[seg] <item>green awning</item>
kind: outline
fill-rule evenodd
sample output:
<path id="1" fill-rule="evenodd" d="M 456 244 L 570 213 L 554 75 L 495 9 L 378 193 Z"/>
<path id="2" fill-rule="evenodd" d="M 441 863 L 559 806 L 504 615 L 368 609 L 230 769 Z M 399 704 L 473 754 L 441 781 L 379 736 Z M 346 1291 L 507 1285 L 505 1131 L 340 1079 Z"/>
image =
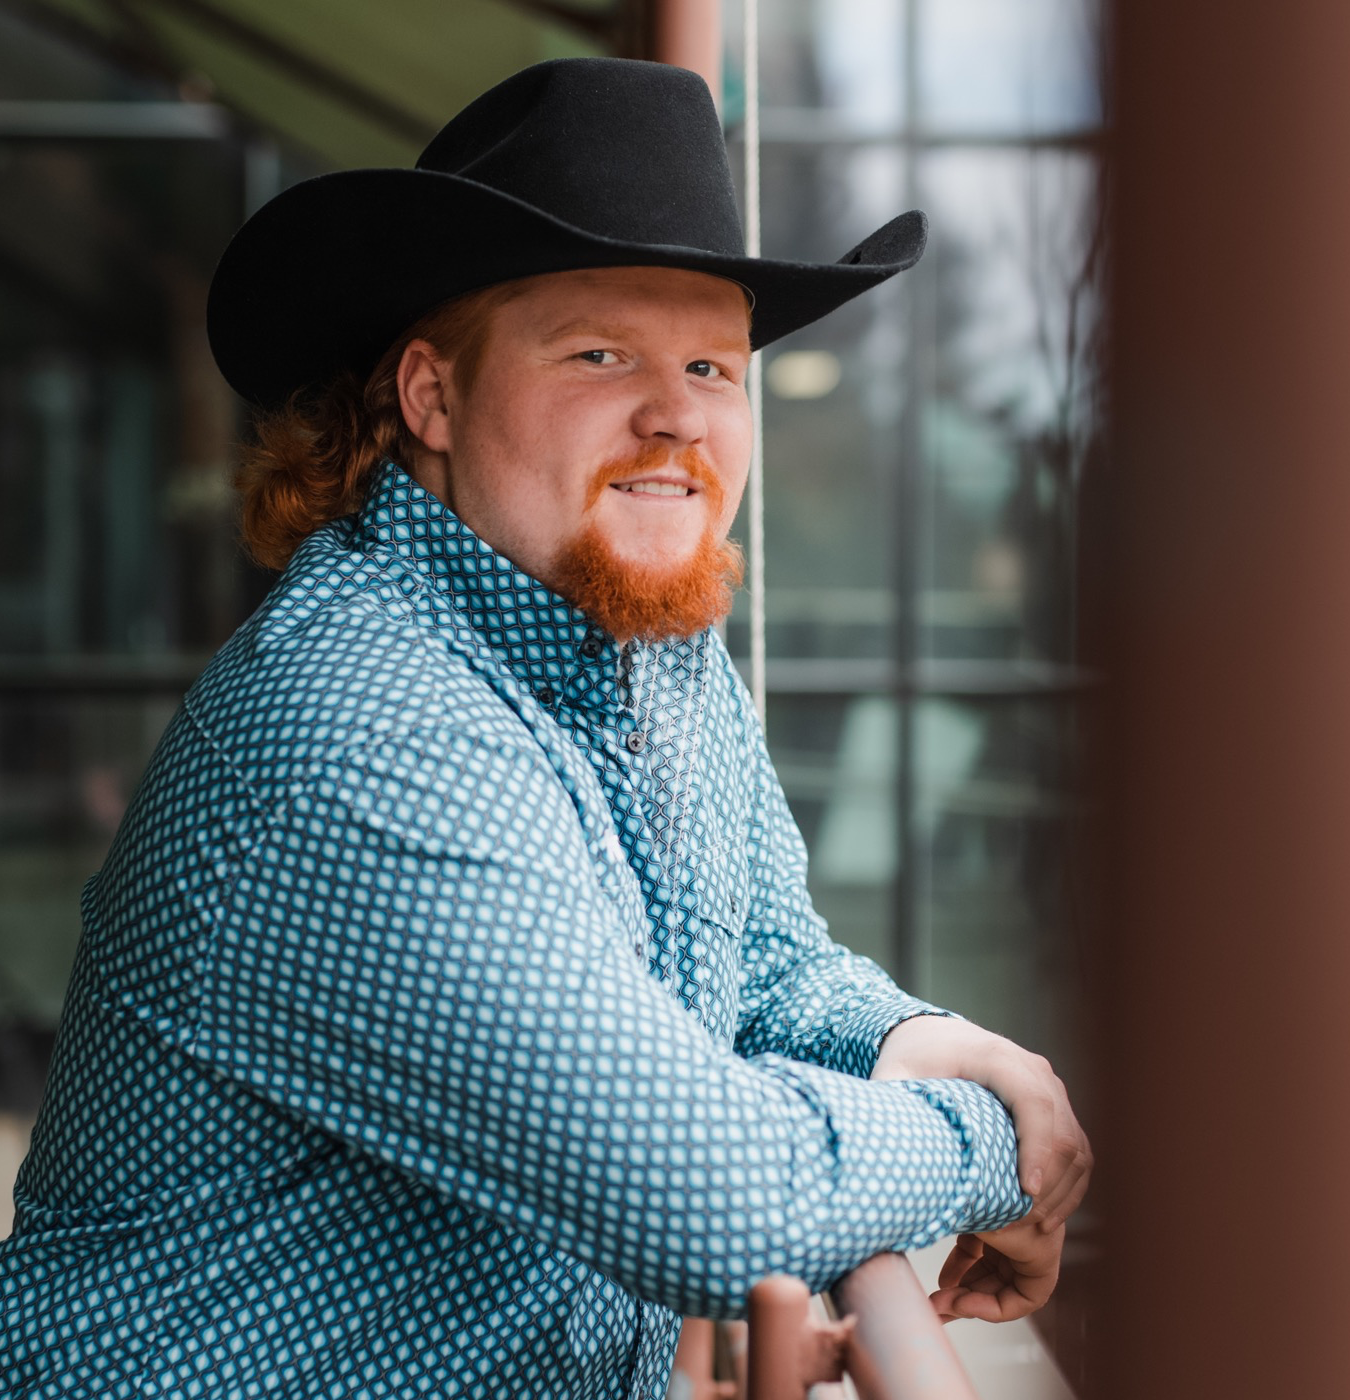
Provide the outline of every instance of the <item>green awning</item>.
<path id="1" fill-rule="evenodd" d="M 114 60 L 172 83 L 182 93 L 224 105 L 261 132 L 313 154 L 322 166 L 409 165 L 425 142 L 450 115 L 491 84 L 526 65 L 547 58 L 615 51 L 629 9 L 621 0 L 357 0 L 0 0 L 5 8 L 101 50 Z"/>

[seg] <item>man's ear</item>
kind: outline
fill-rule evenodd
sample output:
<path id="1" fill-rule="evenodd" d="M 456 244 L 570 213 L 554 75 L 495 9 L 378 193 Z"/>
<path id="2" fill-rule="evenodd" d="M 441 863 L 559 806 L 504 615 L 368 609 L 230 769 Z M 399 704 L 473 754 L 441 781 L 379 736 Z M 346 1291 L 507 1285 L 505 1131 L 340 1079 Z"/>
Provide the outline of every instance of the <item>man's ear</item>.
<path id="1" fill-rule="evenodd" d="M 425 340 L 417 339 L 410 342 L 403 353 L 396 375 L 401 410 L 408 429 L 421 444 L 432 452 L 449 455 L 452 449 L 452 430 L 449 399 L 452 383 L 449 366 L 438 358 L 432 345 Z"/>

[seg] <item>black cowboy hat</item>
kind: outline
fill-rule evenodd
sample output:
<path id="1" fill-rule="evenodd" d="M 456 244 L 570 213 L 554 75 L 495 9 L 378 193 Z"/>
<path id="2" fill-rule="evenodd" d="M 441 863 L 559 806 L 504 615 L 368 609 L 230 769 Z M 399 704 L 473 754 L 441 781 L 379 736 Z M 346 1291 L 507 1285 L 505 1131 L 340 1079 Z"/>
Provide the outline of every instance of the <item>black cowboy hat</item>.
<path id="1" fill-rule="evenodd" d="M 249 219 L 225 250 L 207 298 L 211 350 L 226 379 L 243 397 L 265 407 L 279 406 L 295 391 L 321 385 L 342 369 L 368 375 L 390 344 L 428 310 L 456 295 L 512 279 L 554 271 L 632 265 L 685 268 L 735 280 L 753 296 L 752 343 L 757 349 L 811 322 L 919 260 L 927 223 L 917 210 L 902 215 L 865 239 L 834 265 L 747 258 L 720 124 L 705 82 L 690 71 L 655 63 L 606 58 L 547 61 L 516 73 L 475 100 L 440 130 L 412 169 L 363 169 L 320 176 L 283 191 Z"/>

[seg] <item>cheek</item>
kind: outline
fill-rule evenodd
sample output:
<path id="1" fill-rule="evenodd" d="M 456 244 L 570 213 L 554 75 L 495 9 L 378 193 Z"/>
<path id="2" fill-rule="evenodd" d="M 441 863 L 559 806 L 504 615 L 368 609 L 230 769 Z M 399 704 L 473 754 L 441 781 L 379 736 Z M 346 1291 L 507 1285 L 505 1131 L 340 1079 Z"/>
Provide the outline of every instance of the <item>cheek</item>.
<path id="1" fill-rule="evenodd" d="M 738 424 L 734 432 L 728 433 L 720 445 L 719 457 L 720 473 L 726 495 L 721 524 L 724 529 L 729 529 L 738 508 L 748 480 L 750 459 L 752 448 L 752 436 L 747 422 L 743 428 Z"/>

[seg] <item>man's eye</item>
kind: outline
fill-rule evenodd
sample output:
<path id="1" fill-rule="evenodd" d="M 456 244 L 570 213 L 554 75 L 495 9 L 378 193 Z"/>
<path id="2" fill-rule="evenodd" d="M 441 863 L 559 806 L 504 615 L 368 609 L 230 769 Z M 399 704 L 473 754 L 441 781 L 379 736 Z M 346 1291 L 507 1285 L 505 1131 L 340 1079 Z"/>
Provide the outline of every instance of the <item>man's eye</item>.
<path id="1" fill-rule="evenodd" d="M 596 349 L 580 352 L 576 357 L 586 362 L 599 365 L 611 364 L 617 362 L 617 357 L 613 351 Z"/>
<path id="2" fill-rule="evenodd" d="M 700 377 L 709 378 L 722 377 L 722 370 L 711 362 L 705 360 L 693 361 L 686 367 L 688 371 Z"/>

